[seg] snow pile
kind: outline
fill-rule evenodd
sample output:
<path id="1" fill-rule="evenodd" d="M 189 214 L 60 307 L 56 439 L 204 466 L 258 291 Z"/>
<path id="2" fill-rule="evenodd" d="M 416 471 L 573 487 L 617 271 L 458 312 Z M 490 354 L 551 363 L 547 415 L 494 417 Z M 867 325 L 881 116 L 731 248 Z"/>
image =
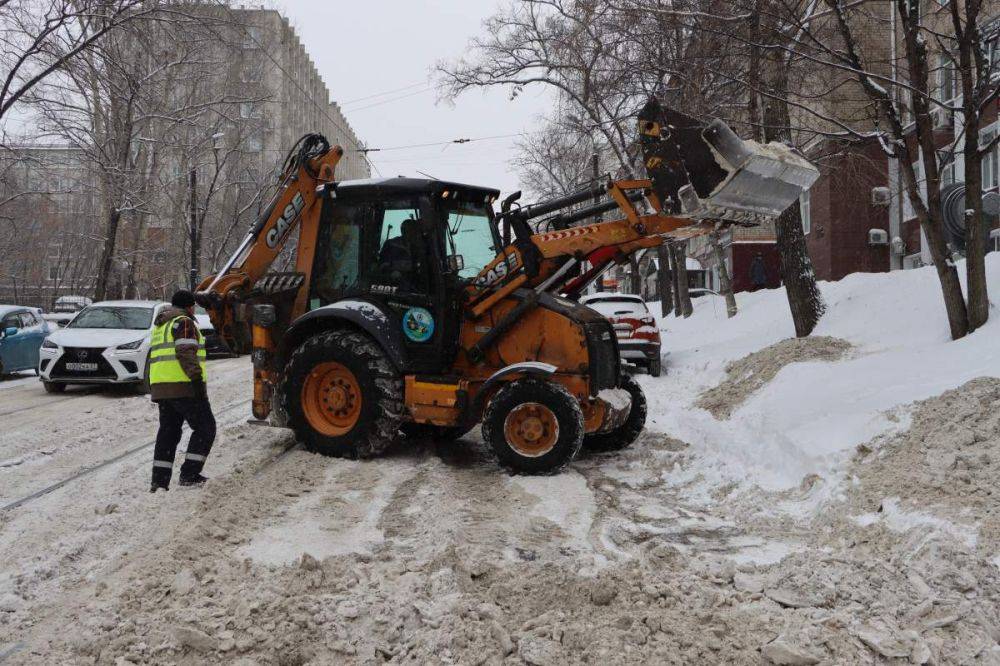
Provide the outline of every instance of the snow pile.
<path id="1" fill-rule="evenodd" d="M 667 318 L 660 321 L 670 378 L 664 381 L 642 378 L 650 403 L 650 426 L 691 444 L 701 462 L 686 472 L 702 476 L 710 486 L 738 481 L 772 490 L 795 488 L 809 475 L 837 479 L 854 447 L 877 436 L 898 431 L 906 425 L 904 406 L 956 387 L 978 376 L 1000 376 L 1000 346 L 996 342 L 1000 327 L 997 312 L 986 326 L 961 340 L 951 342 L 935 270 L 929 267 L 905 272 L 851 275 L 839 282 L 820 284 L 828 309 L 813 335 L 843 339 L 855 348 L 850 358 L 835 363 L 805 362 L 786 366 L 722 421 L 697 406 L 698 396 L 725 382 L 728 364 L 794 335 L 784 290 L 778 289 L 738 295 L 740 314 L 728 321 L 720 299 L 713 297 L 696 298 L 694 315 L 688 319 Z M 987 277 L 991 284 L 1000 284 L 1000 256 L 992 254 L 987 257 Z"/>
<path id="2" fill-rule="evenodd" d="M 838 361 L 849 351 L 851 345 L 845 341 L 825 336 L 811 336 L 804 338 L 793 338 L 779 342 L 726 365 L 727 379 L 715 387 L 702 394 L 695 405 L 711 412 L 717 419 L 725 419 L 750 396 L 773 379 L 781 369 L 790 364 L 812 361 Z"/>

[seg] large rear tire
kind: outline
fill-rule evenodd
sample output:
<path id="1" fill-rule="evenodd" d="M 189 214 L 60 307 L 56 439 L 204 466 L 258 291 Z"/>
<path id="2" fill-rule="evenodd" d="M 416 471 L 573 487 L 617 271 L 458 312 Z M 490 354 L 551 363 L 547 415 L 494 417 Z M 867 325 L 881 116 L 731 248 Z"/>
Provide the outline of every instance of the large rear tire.
<path id="1" fill-rule="evenodd" d="M 403 411 L 403 382 L 378 344 L 368 336 L 358 331 L 339 329 L 318 334 L 306 340 L 290 356 L 279 391 L 282 408 L 288 416 L 288 425 L 307 449 L 325 455 L 340 457 L 367 458 L 383 452 L 397 439 Z"/>
<path id="2" fill-rule="evenodd" d="M 612 451 L 624 449 L 636 441 L 644 428 L 647 415 L 647 402 L 641 387 L 632 376 L 623 374 L 620 388 L 625 389 L 631 396 L 631 405 L 629 413 L 622 425 L 610 432 L 589 434 L 584 437 L 584 447 L 592 451 Z"/>
<path id="3" fill-rule="evenodd" d="M 520 379 L 506 384 L 498 390 L 487 405 L 483 418 L 482 436 L 491 446 L 502 465 L 517 472 L 532 474 L 552 474 L 561 470 L 577 456 L 582 445 L 584 430 L 584 419 L 579 400 L 560 384 L 530 379 Z"/>

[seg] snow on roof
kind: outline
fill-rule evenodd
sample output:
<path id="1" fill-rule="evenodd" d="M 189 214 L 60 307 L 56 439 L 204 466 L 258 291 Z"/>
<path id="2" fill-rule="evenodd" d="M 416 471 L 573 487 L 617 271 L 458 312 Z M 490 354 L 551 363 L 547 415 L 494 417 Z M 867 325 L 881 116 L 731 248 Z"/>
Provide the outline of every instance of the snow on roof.
<path id="1" fill-rule="evenodd" d="M 160 305 L 166 305 L 167 303 L 163 301 L 143 300 L 109 300 L 93 303 L 92 306 L 107 306 L 120 307 L 143 308 L 151 308 Z"/>
<path id="2" fill-rule="evenodd" d="M 691 271 L 699 271 L 704 269 L 700 261 L 692 257 L 686 257 L 685 266 L 686 264 L 686 270 Z M 659 260 L 655 258 L 651 260 L 656 269 L 659 270 Z"/>
<path id="3" fill-rule="evenodd" d="M 8 313 L 14 311 L 27 310 L 32 309 L 25 306 L 11 305 L 0 305 L 0 317 L 4 316 Z"/>

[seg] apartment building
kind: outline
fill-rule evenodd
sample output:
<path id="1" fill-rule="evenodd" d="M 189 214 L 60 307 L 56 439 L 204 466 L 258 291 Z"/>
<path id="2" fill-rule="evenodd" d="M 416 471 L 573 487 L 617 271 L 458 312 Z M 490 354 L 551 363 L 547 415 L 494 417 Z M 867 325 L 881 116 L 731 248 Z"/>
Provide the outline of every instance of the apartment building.
<path id="1" fill-rule="evenodd" d="M 228 9 L 205 5 L 216 39 L 206 40 L 204 34 L 179 34 L 151 29 L 138 59 L 187 62 L 176 69 L 162 103 L 205 111 L 177 122 L 146 121 L 130 139 L 135 168 L 126 176 L 129 206 L 120 219 L 108 296 L 163 297 L 190 280 L 190 220 L 192 207 L 202 219 L 200 275 L 212 270 L 240 239 L 259 214 L 288 152 L 302 135 L 318 131 L 345 151 L 336 173 L 339 179 L 369 178 L 370 172 L 360 141 L 286 16 L 266 9 Z M 100 186 L 106 166 L 94 162 L 99 146 L 26 144 L 6 149 L 0 157 L 0 203 L 0 250 L 0 302 L 19 302 L 48 308 L 57 296 L 72 293 L 90 295 L 94 288 L 97 258 L 102 248 L 108 209 Z M 191 43 L 203 49 L 191 58 Z"/>

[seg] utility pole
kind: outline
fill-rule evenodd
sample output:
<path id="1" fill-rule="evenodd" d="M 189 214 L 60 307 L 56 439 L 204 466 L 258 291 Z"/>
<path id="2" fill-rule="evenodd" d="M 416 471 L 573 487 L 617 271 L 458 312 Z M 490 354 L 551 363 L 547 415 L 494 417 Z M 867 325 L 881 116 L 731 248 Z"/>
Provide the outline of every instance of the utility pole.
<path id="1" fill-rule="evenodd" d="M 197 192 L 197 169 L 195 165 L 191 165 L 189 176 L 189 210 L 190 266 L 189 287 L 193 292 L 196 288 L 198 283 L 198 257 L 199 253 L 198 240 Z"/>
<path id="2" fill-rule="evenodd" d="M 593 184 L 596 186 L 599 180 L 599 153 L 595 150 L 591 155 Z M 598 292 L 604 291 L 603 276 L 596 280 L 596 282 L 594 286 Z M 594 198 L 594 203 L 598 203 L 601 198 L 595 189 Z M 603 221 L 603 215 L 597 215 L 595 221 L 595 222 L 599 222 Z"/>

